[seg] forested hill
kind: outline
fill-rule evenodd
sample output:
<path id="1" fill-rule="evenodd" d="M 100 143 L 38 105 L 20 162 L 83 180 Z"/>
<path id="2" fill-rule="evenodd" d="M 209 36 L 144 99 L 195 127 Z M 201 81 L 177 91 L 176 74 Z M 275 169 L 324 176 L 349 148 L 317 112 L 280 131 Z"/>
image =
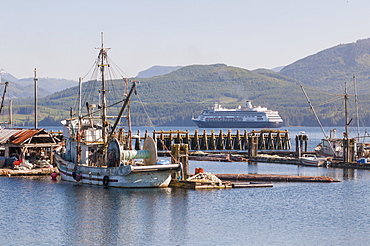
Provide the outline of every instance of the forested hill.
<path id="1" fill-rule="evenodd" d="M 362 88 L 361 93 L 366 94 L 370 94 L 370 87 L 366 85 L 370 84 L 370 39 L 363 39 L 353 43 L 345 44 L 341 44 L 331 48 L 321 51 L 316 54 L 306 57 L 291 64 L 283 68 L 280 72 L 280 74 L 293 78 L 302 82 L 307 85 L 330 92 L 343 93 L 345 82 L 352 83 L 353 76 L 356 76 L 358 86 Z"/>
<path id="2" fill-rule="evenodd" d="M 143 104 L 154 125 L 193 125 L 191 118 L 198 115 L 203 109 L 210 107 L 216 102 L 226 107 L 232 108 L 244 104 L 246 100 L 251 100 L 254 105 L 267 107 L 272 110 L 278 110 L 287 126 L 298 125 L 316 125 L 315 121 L 300 88 L 298 81 L 266 69 L 261 69 L 254 71 L 228 66 L 224 64 L 216 64 L 212 65 L 195 65 L 183 67 L 171 73 L 165 75 L 142 79 L 137 89 L 142 103 L 139 103 L 138 97 L 133 97 L 132 108 L 133 125 L 150 125 L 143 108 Z M 69 108 L 76 106 L 77 86 L 69 89 L 59 92 L 39 100 L 43 110 L 48 110 L 47 114 L 55 118 L 68 116 Z M 318 100 L 328 98 L 324 93 L 316 92 L 312 94 L 312 99 Z M 110 90 L 115 94 L 123 95 L 119 88 L 119 84 L 117 80 Z M 83 87 L 91 89 L 100 84 L 95 82 L 86 82 Z M 334 120 L 338 120 L 343 117 L 336 115 Z M 24 102 L 29 104 L 32 102 Z"/>

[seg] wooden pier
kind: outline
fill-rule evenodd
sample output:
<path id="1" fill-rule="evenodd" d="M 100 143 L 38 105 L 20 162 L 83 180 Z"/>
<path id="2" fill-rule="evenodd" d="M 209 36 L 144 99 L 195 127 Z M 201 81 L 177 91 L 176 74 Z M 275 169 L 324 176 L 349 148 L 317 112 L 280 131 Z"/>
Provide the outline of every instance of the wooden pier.
<path id="1" fill-rule="evenodd" d="M 184 131 L 178 130 L 172 131 L 153 131 L 152 136 L 157 144 L 158 151 L 167 151 L 171 150 L 171 144 L 186 144 L 189 146 L 189 150 L 234 150 L 239 151 L 244 150 L 252 153 L 254 150 L 290 150 L 291 146 L 289 134 L 288 130 L 281 130 L 267 129 L 256 131 L 247 132 L 246 130 L 236 130 L 236 134 L 229 130 L 225 133 L 221 130 L 217 133 L 212 129 L 209 134 L 205 129 L 201 134 L 197 129 L 191 135 L 188 130 Z M 144 137 L 140 137 L 136 138 L 135 149 L 140 149 L 140 142 L 149 135 L 148 131 L 145 131 Z M 301 138 L 302 141 L 309 138 Z M 138 136 L 140 136 L 140 131 L 138 131 Z"/>

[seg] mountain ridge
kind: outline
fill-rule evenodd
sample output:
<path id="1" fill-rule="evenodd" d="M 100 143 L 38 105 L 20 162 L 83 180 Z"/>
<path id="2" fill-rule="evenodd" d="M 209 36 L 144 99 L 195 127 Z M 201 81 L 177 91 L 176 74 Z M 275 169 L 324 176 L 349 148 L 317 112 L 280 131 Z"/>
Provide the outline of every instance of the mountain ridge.
<path id="1" fill-rule="evenodd" d="M 342 103 L 328 103 L 339 94 L 343 95 L 345 79 L 352 81 L 353 73 L 357 78 L 357 88 L 361 93 L 358 98 L 360 102 L 359 110 L 362 122 L 370 122 L 368 107 L 370 107 L 370 89 L 367 85 L 370 81 L 370 38 L 352 43 L 337 45 L 296 61 L 282 68 L 280 72 L 267 69 L 250 70 L 229 66 L 225 64 L 197 65 L 191 65 L 182 67 L 165 74 L 140 79 L 141 83 L 138 86 L 138 92 L 143 94 L 142 102 L 153 119 L 153 125 L 181 125 L 192 124 L 191 117 L 196 116 L 204 109 L 212 106 L 215 101 L 226 107 L 234 107 L 248 99 L 252 101 L 254 105 L 260 105 L 279 112 L 284 121 L 286 126 L 317 125 L 300 88 L 300 84 L 304 85 L 306 91 L 314 105 L 320 105 L 315 108 L 323 124 L 331 126 L 344 125 Z M 73 86 L 40 99 L 42 117 L 54 119 L 69 117 L 69 108 L 73 107 L 76 100 L 77 87 Z M 145 112 L 139 106 L 139 101 L 134 99 L 131 108 L 139 114 L 132 116 L 134 125 L 146 125 L 150 124 L 145 119 Z M 15 101 L 15 112 L 31 112 L 32 99 Z M 83 83 L 90 88 L 96 88 L 96 83 L 92 81 Z M 120 95 L 124 94 L 123 89 L 111 89 Z M 22 116 L 22 122 L 31 122 L 26 116 Z M 116 86 L 121 84 L 116 80 Z M 353 85 L 349 89 L 353 90 Z"/>

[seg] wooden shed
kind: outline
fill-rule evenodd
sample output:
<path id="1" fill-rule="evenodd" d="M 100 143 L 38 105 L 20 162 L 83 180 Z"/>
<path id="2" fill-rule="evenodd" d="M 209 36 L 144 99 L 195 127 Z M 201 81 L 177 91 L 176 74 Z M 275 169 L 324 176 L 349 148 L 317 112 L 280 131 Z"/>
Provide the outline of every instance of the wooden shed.
<path id="1" fill-rule="evenodd" d="M 0 146 L 2 147 L 2 151 L 0 151 L 0 155 L 2 155 L 8 158 L 15 156 L 20 160 L 27 160 L 31 163 L 36 160 L 45 159 L 50 159 L 51 163 L 53 159 L 53 149 L 61 145 L 61 141 L 57 137 L 43 129 L 22 129 L 14 128 L 8 129 L 0 129 Z"/>

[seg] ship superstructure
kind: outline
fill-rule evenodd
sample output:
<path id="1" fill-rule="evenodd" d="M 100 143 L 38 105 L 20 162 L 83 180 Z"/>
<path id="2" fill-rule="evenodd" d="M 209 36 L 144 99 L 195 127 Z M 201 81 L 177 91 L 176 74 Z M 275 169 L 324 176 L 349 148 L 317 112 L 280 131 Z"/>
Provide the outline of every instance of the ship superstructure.
<path id="1" fill-rule="evenodd" d="M 266 107 L 256 106 L 252 106 L 252 103 L 250 101 L 246 101 L 245 107 L 239 106 L 234 109 L 230 109 L 224 108 L 220 105 L 216 103 L 212 109 L 206 109 L 196 118 L 191 119 L 201 128 L 276 128 L 280 127 L 283 121 L 279 115 L 277 111 L 268 110 Z"/>

